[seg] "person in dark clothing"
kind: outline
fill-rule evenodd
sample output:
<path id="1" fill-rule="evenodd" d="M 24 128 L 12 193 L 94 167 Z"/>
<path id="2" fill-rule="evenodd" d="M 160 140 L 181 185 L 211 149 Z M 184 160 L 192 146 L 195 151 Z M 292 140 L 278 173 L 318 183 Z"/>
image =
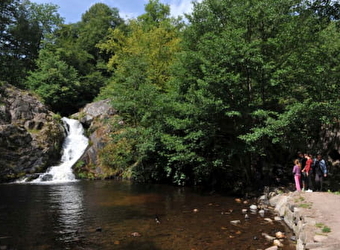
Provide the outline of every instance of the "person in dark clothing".
<path id="1" fill-rule="evenodd" d="M 300 163 L 301 169 L 304 170 L 306 165 L 307 159 L 303 153 L 299 151 L 298 154 L 298 159 Z M 302 184 L 302 191 L 305 191 L 306 187 L 307 177 L 307 175 L 305 171 L 302 171 L 301 174 L 302 174 L 301 178 Z"/>
<path id="2" fill-rule="evenodd" d="M 322 191 L 323 189 L 323 183 L 324 177 L 327 177 L 327 168 L 325 160 L 323 159 L 321 154 L 318 154 L 316 158 L 314 159 L 313 170 L 314 175 L 315 179 L 315 191 Z"/>

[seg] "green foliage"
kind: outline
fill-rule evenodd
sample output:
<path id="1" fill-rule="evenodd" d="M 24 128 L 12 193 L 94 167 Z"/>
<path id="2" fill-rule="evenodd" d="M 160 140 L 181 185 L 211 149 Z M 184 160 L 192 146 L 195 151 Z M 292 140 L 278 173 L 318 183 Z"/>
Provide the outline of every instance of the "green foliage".
<path id="1" fill-rule="evenodd" d="M 39 60 L 37 61 L 38 69 L 35 71 L 30 73 L 29 77 L 27 79 L 27 86 L 41 96 L 44 102 L 48 105 L 54 110 L 60 111 L 62 113 L 67 113 L 67 109 L 72 109 L 74 104 L 74 99 L 76 99 L 78 94 L 77 89 L 79 89 L 79 84 L 76 71 L 74 68 L 70 67 L 64 62 L 60 60 L 57 56 L 46 50 L 41 50 Z"/>
<path id="2" fill-rule="evenodd" d="M 110 74 L 107 71 L 106 64 L 110 55 L 100 51 L 96 46 L 97 43 L 103 41 L 108 33 L 109 28 L 113 29 L 123 23 L 116 8 L 110 8 L 106 5 L 101 3 L 97 3 L 90 8 L 87 12 L 83 14 L 81 21 L 75 24 L 61 25 L 54 32 L 44 44 L 44 48 L 41 52 L 36 62 L 37 66 L 36 70 L 31 72 L 27 82 L 29 88 L 36 90 L 39 95 L 41 95 L 45 102 L 51 106 L 54 112 L 59 112 L 63 115 L 68 115 L 75 112 L 86 104 L 92 101 L 98 94 L 101 88 L 105 85 Z"/>
<path id="3" fill-rule="evenodd" d="M 156 1 L 150 1 L 146 8 L 146 13 L 128 24 L 127 28 L 112 30 L 106 42 L 99 45 L 101 49 L 113 53 L 108 66 L 114 74 L 110 83 L 102 92 L 102 97 L 110 97 L 126 124 L 125 132 L 119 134 L 119 138 L 134 138 L 129 142 L 133 146 L 124 157 L 130 161 L 126 166 L 133 162 L 136 176 L 149 175 L 159 173 L 157 180 L 165 178 L 179 185 L 187 183 L 209 185 L 213 183 L 214 188 L 223 187 L 241 189 L 254 182 L 254 170 L 250 165 L 258 155 L 265 156 L 267 160 L 276 159 L 276 164 L 284 158 L 279 152 L 291 152 L 304 147 L 315 147 L 318 135 L 323 125 L 335 122 L 339 116 L 337 109 L 339 88 L 337 72 L 339 37 L 335 21 L 336 5 L 321 5 L 297 1 L 230 1 L 206 0 L 195 4 L 193 13 L 187 16 L 189 23 L 184 29 L 168 17 L 170 9 Z M 324 8 L 334 14 L 329 19 Z M 332 44 L 332 49 L 328 48 L 327 44 Z M 177 46 L 179 40 L 182 47 Z"/>
<path id="4" fill-rule="evenodd" d="M 119 111 L 119 121 L 112 122 L 113 130 L 110 141 L 100 154 L 101 165 L 110 167 L 110 173 L 131 177 L 143 181 L 166 181 L 180 185 L 189 184 L 200 184 L 216 188 L 232 188 L 236 190 L 244 190 L 257 181 L 254 162 L 261 155 L 268 166 L 274 161 L 278 164 L 285 164 L 289 155 L 298 150 L 319 150 L 320 131 L 325 127 L 339 122 L 340 35 L 339 31 L 340 5 L 333 1 L 268 0 L 238 1 L 203 0 L 199 3 L 195 1 L 192 14 L 186 16 L 188 21 L 185 25 L 181 20 L 170 17 L 170 7 L 155 0 L 150 0 L 145 6 L 145 13 L 135 19 L 124 22 L 119 16 L 118 10 L 99 2 L 84 13 L 79 23 L 63 25 L 54 5 L 40 5 L 14 0 L 5 0 L 0 3 L 1 59 L 0 80 L 10 80 L 17 83 L 30 71 L 26 86 L 38 93 L 47 104 L 63 115 L 74 112 L 80 107 L 96 98 L 111 98 L 113 107 Z M 90 177 L 95 175 L 88 169 Z"/>
<path id="5" fill-rule="evenodd" d="M 316 223 L 315 225 L 316 227 L 321 229 L 323 233 L 330 233 L 331 232 L 331 228 L 322 223 Z"/>
<path id="6" fill-rule="evenodd" d="M 22 82 L 26 76 L 29 70 L 34 69 L 34 61 L 38 56 L 41 45 L 47 39 L 50 34 L 62 21 L 62 20 L 57 12 L 56 14 L 57 8 L 54 4 L 36 4 L 29 1 L 6 0 L 1 2 L 0 9 L 0 18 L 1 22 L 0 29 L 1 38 L 0 57 L 1 64 L 0 71 L 0 80 L 3 80 L 17 86 L 24 86 Z"/>

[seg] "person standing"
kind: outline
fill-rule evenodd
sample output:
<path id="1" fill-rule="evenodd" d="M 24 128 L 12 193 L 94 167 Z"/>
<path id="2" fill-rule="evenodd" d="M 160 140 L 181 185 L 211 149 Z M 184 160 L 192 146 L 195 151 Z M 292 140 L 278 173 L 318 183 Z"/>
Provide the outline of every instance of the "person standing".
<path id="1" fill-rule="evenodd" d="M 301 171 L 302 169 L 301 173 L 302 189 L 302 191 L 305 191 L 306 188 L 307 176 L 306 172 L 303 170 L 305 170 L 305 166 L 307 161 L 306 155 L 299 151 L 298 154 L 298 159 L 300 163 Z"/>
<path id="2" fill-rule="evenodd" d="M 294 176 L 296 191 L 301 191 L 301 187 L 300 183 L 301 179 L 301 164 L 299 160 L 300 159 L 296 159 L 294 162 L 293 172 Z"/>
<path id="3" fill-rule="evenodd" d="M 312 192 L 312 168 L 313 162 L 312 155 L 310 154 L 305 154 L 306 162 L 305 166 L 302 170 L 302 176 L 303 188 L 305 188 L 306 192 Z"/>
<path id="4" fill-rule="evenodd" d="M 315 191 L 322 191 L 323 189 L 323 183 L 324 177 L 327 177 L 327 168 L 325 160 L 323 159 L 321 154 L 318 154 L 316 159 L 314 160 L 313 171 L 315 179 Z"/>

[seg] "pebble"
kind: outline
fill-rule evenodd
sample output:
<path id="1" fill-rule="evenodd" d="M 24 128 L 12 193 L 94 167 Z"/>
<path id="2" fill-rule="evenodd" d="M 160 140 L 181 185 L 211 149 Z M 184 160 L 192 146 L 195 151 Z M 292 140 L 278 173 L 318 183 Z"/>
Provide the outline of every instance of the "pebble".
<path id="1" fill-rule="evenodd" d="M 242 222 L 239 220 L 234 220 L 229 222 L 233 225 L 241 224 L 240 223 Z"/>
<path id="2" fill-rule="evenodd" d="M 140 237 L 141 235 L 141 234 L 137 232 L 133 232 L 132 234 L 131 232 L 131 236 L 136 237 Z"/>
<path id="3" fill-rule="evenodd" d="M 276 238 L 273 242 L 274 246 L 276 246 L 282 248 L 283 246 L 282 242 L 281 242 L 277 239 Z"/>
<path id="4" fill-rule="evenodd" d="M 269 218 L 264 218 L 264 220 L 268 222 L 273 223 L 273 220 Z"/>
<path id="5" fill-rule="evenodd" d="M 286 237 L 284 233 L 280 231 L 278 231 L 278 233 L 277 231 L 275 235 L 277 239 L 282 239 Z"/>
<path id="6" fill-rule="evenodd" d="M 282 218 L 279 216 L 275 216 L 274 219 L 276 221 L 282 221 Z"/>
<path id="7" fill-rule="evenodd" d="M 252 210 L 257 210 L 257 206 L 255 205 L 251 205 L 250 208 Z"/>
<path id="8" fill-rule="evenodd" d="M 265 240 L 272 241 L 276 239 L 276 238 L 267 234 L 268 233 L 262 233 L 262 237 L 263 236 L 267 239 Z"/>

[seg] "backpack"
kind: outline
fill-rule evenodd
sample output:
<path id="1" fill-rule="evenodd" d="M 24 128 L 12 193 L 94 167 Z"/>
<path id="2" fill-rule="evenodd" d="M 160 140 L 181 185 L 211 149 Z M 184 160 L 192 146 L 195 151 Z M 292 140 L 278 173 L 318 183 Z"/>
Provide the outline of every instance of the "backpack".
<path id="1" fill-rule="evenodd" d="M 324 172 L 320 165 L 320 161 L 316 160 L 315 159 L 314 166 L 314 174 L 323 175 L 324 173 Z M 326 171 L 328 174 L 328 168 L 327 161 L 323 159 L 320 159 L 324 161 L 325 169 L 326 167 Z"/>

